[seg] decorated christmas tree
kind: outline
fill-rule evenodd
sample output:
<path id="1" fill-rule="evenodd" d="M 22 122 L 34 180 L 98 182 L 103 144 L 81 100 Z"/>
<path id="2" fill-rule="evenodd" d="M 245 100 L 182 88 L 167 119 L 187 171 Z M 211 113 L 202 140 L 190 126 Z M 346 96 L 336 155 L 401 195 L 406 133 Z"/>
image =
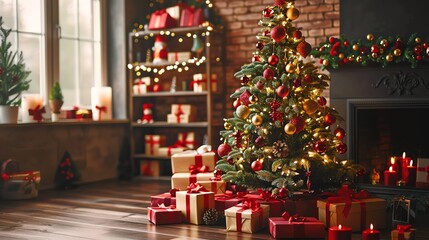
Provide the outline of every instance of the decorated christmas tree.
<path id="1" fill-rule="evenodd" d="M 55 181 L 57 189 L 68 189 L 76 187 L 76 183 L 80 180 L 80 174 L 74 162 L 71 157 L 70 152 L 66 151 L 60 161 L 58 165 L 55 177 Z"/>
<path id="2" fill-rule="evenodd" d="M 245 65 L 233 76 L 241 82 L 241 86 L 231 96 L 235 110 L 232 117 L 224 120 L 224 130 L 220 132 L 223 143 L 218 148 L 218 153 L 221 158 L 217 164 L 217 169 L 221 171 L 223 180 L 252 189 L 260 189 L 271 190 L 274 195 L 305 188 L 316 190 L 339 187 L 344 182 L 353 180 L 354 168 L 349 162 L 340 160 L 337 155 L 347 152 L 347 145 L 343 142 L 346 132 L 336 124 L 342 119 L 337 111 L 327 106 L 327 100 L 321 95 L 328 86 L 329 77 L 321 72 L 318 66 L 308 59 L 306 59 L 312 48 L 302 35 L 300 28 L 295 27 L 292 22 L 299 17 L 299 11 L 294 5 L 294 1 L 275 0 L 273 5 L 264 9 L 259 24 L 261 31 L 257 36 L 256 51 L 250 64 Z"/>

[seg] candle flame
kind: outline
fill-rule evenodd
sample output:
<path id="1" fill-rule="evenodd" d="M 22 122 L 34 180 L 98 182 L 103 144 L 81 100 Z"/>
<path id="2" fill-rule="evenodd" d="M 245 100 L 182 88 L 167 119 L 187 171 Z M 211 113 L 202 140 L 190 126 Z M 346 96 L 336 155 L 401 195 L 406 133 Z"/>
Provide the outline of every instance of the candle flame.
<path id="1" fill-rule="evenodd" d="M 413 159 L 412 161 L 411 159 L 410 164 L 409 166 L 413 166 Z"/>
<path id="2" fill-rule="evenodd" d="M 337 227 L 340 229 L 342 228 L 341 224 Z"/>
<path id="3" fill-rule="evenodd" d="M 374 228 L 372 222 L 370 225 L 370 230 L 374 230 L 372 229 Z"/>
<path id="4" fill-rule="evenodd" d="M 395 164 L 395 158 L 393 157 L 392 156 L 390 160 L 392 165 Z"/>
<path id="5" fill-rule="evenodd" d="M 404 151 L 402 157 L 405 158 L 406 157 L 406 153 Z"/>
<path id="6" fill-rule="evenodd" d="M 393 171 L 393 167 L 391 165 L 389 168 L 389 172 L 392 172 Z"/>

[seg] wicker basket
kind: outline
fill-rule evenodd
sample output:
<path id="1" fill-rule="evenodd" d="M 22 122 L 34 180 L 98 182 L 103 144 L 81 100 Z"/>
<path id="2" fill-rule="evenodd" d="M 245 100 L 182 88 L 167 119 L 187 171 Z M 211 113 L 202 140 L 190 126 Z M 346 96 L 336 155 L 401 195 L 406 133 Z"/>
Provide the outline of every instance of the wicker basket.
<path id="1" fill-rule="evenodd" d="M 1 173 L 0 186 L 0 193 L 2 198 L 7 199 L 29 199 L 34 198 L 38 196 L 38 187 L 41 179 L 39 171 L 20 172 L 19 165 L 17 161 L 10 159 L 8 159 L 1 164 L 1 168 L 0 175 Z"/>

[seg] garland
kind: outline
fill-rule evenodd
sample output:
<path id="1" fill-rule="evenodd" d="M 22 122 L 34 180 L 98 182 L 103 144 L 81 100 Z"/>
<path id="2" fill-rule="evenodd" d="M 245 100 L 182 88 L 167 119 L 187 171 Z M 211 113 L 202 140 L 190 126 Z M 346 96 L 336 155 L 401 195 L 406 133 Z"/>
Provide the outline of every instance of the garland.
<path id="1" fill-rule="evenodd" d="M 365 40 L 347 40 L 344 36 L 340 36 L 340 38 L 330 37 L 329 36 L 325 42 L 320 43 L 319 47 L 313 48 L 310 54 L 314 57 L 320 58 L 320 62 L 322 65 L 322 69 L 329 67 L 336 69 L 341 65 L 358 64 L 362 66 L 366 66 L 371 63 L 379 64 L 384 68 L 390 63 L 406 63 L 411 65 L 411 68 L 415 68 L 420 62 L 429 62 L 429 45 L 428 41 L 424 41 L 414 33 L 409 38 L 407 42 L 404 42 L 403 38 L 399 36 L 379 37 L 376 40 L 372 34 L 368 34 Z"/>

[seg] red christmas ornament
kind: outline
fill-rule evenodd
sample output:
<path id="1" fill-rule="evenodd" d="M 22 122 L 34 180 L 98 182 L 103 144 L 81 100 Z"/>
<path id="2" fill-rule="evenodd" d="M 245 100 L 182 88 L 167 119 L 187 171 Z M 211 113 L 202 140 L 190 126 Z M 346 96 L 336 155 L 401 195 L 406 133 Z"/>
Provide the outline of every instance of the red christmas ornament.
<path id="1" fill-rule="evenodd" d="M 279 61 L 279 59 L 277 55 L 273 54 L 270 56 L 269 56 L 268 60 L 268 64 L 272 65 L 273 66 L 277 65 L 277 64 Z"/>
<path id="2" fill-rule="evenodd" d="M 237 108 L 241 105 L 241 101 L 238 99 L 236 99 L 233 103 L 233 107 L 236 109 Z"/>
<path id="3" fill-rule="evenodd" d="M 299 116 L 295 117 L 290 120 L 290 123 L 294 125 L 296 128 L 296 132 L 294 133 L 300 133 L 305 127 L 306 126 L 304 118 L 303 118 Z"/>
<path id="4" fill-rule="evenodd" d="M 221 177 L 223 175 L 223 171 L 219 169 L 215 169 L 214 172 L 213 171 L 215 177 Z"/>
<path id="5" fill-rule="evenodd" d="M 417 45 L 414 49 L 415 54 L 417 54 L 417 55 L 421 53 L 423 50 L 422 46 L 421 45 Z"/>
<path id="6" fill-rule="evenodd" d="M 232 165 L 234 164 L 234 158 L 230 157 L 228 157 L 227 160 L 228 163 Z"/>
<path id="7" fill-rule="evenodd" d="M 318 153 L 322 153 L 326 152 L 327 148 L 326 144 L 324 144 L 326 143 L 322 141 L 319 141 L 315 142 L 313 146 L 314 150 Z"/>
<path id="8" fill-rule="evenodd" d="M 343 154 L 347 152 L 347 145 L 345 143 L 341 143 L 337 145 L 336 148 L 337 152 L 341 154 Z"/>
<path id="9" fill-rule="evenodd" d="M 335 137 L 340 140 L 341 140 L 345 137 L 346 133 L 344 129 L 340 127 L 338 127 L 338 128 L 334 130 Z"/>
<path id="10" fill-rule="evenodd" d="M 262 50 L 264 48 L 264 44 L 261 42 L 257 42 L 256 47 L 257 49 Z"/>
<path id="11" fill-rule="evenodd" d="M 252 62 L 261 62 L 261 58 L 257 55 L 254 55 L 252 58 Z"/>
<path id="12" fill-rule="evenodd" d="M 311 52 L 312 48 L 310 44 L 304 41 L 300 42 L 297 46 L 297 50 L 300 55 L 304 58 L 306 58 L 310 52 Z"/>
<path id="13" fill-rule="evenodd" d="M 332 44 L 333 44 L 338 41 L 338 39 L 334 37 L 330 36 L 332 37 L 329 37 L 329 43 Z"/>
<path id="14" fill-rule="evenodd" d="M 280 86 L 276 89 L 276 93 L 279 97 L 283 99 L 287 98 L 287 97 L 289 94 L 289 88 L 287 86 L 283 85 Z"/>
<path id="15" fill-rule="evenodd" d="M 264 82 L 260 81 L 259 80 L 256 84 L 256 87 L 261 90 L 262 89 L 263 89 L 265 85 Z"/>
<path id="16" fill-rule="evenodd" d="M 301 39 L 302 35 L 302 32 L 299 30 L 297 30 L 293 32 L 293 37 L 296 39 Z"/>
<path id="17" fill-rule="evenodd" d="M 395 45 L 395 49 L 401 49 L 399 50 L 403 51 L 405 47 L 405 45 L 401 39 L 399 38 L 398 38 Z"/>
<path id="18" fill-rule="evenodd" d="M 251 166 L 252 170 L 256 172 L 256 171 L 260 171 L 262 168 L 262 163 L 258 160 L 256 160 L 252 162 Z"/>
<path id="19" fill-rule="evenodd" d="M 229 145 L 225 143 L 221 144 L 220 144 L 217 150 L 218 155 L 221 157 L 228 155 L 230 151 L 231 152 L 232 151 L 232 147 Z"/>
<path id="20" fill-rule="evenodd" d="M 339 55 L 339 53 L 341 45 L 339 41 L 337 42 L 335 42 L 332 46 L 331 51 L 330 49 L 330 54 L 331 56 L 335 56 Z"/>
<path id="21" fill-rule="evenodd" d="M 422 60 L 422 56 L 421 55 L 417 55 L 416 58 L 417 61 L 421 61 Z"/>
<path id="22" fill-rule="evenodd" d="M 161 91 L 161 85 L 157 83 L 155 84 L 154 84 L 152 88 L 153 92 L 157 92 Z"/>
<path id="23" fill-rule="evenodd" d="M 325 106 L 327 103 L 326 97 L 325 99 L 323 96 L 318 96 L 320 97 L 317 97 L 318 104 L 321 106 Z"/>
<path id="24" fill-rule="evenodd" d="M 263 16 L 266 18 L 271 18 L 272 16 L 272 10 L 269 8 L 265 8 L 263 11 Z"/>
<path id="25" fill-rule="evenodd" d="M 331 125 L 335 123 L 336 121 L 336 117 L 333 115 L 329 113 L 326 116 L 325 114 L 324 120 L 327 125 Z"/>
<path id="26" fill-rule="evenodd" d="M 287 197 L 288 195 L 288 189 L 286 188 L 280 188 L 278 193 L 279 197 L 284 198 L 282 197 Z"/>
<path id="27" fill-rule="evenodd" d="M 346 48 L 347 47 L 349 46 L 349 42 L 348 41 L 344 41 L 343 44 Z"/>
<path id="28" fill-rule="evenodd" d="M 286 30 L 283 26 L 279 25 L 275 27 L 271 30 L 271 37 L 278 43 L 283 40 L 286 36 Z"/>
<path id="29" fill-rule="evenodd" d="M 371 46 L 371 53 L 379 53 L 379 49 L 378 45 L 375 44 Z"/>
<path id="30" fill-rule="evenodd" d="M 294 79 L 293 82 L 293 86 L 297 88 L 301 86 L 301 80 L 297 78 L 298 79 Z"/>
<path id="31" fill-rule="evenodd" d="M 424 44 L 423 42 L 423 46 L 426 50 L 429 46 L 429 43 L 425 42 Z"/>
<path id="32" fill-rule="evenodd" d="M 244 76 L 240 78 L 241 84 L 242 85 L 246 85 L 250 80 L 250 78 L 246 76 Z"/>
<path id="33" fill-rule="evenodd" d="M 240 96 L 239 98 L 242 105 L 244 105 L 248 106 L 250 104 L 250 100 L 249 99 L 251 95 L 249 91 L 247 90 L 245 90 Z"/>
<path id="34" fill-rule="evenodd" d="M 309 83 L 313 82 L 313 79 L 311 75 L 307 74 L 305 74 L 303 79 L 305 83 Z"/>
<path id="35" fill-rule="evenodd" d="M 268 80 L 273 80 L 275 73 L 273 69 L 269 68 L 268 68 L 266 69 L 265 69 L 263 73 L 263 77 Z"/>

